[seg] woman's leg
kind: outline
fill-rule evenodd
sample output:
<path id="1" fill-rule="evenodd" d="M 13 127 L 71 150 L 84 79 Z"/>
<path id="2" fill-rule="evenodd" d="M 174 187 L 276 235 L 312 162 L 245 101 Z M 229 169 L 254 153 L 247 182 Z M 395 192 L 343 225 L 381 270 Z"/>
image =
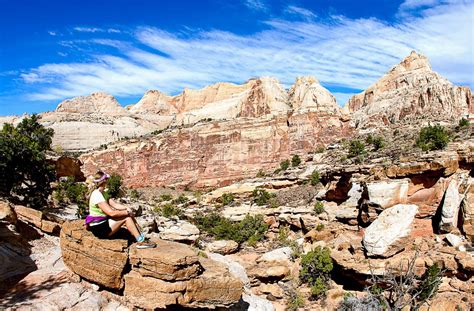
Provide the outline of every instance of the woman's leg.
<path id="1" fill-rule="evenodd" d="M 109 225 L 111 229 L 111 232 L 109 233 L 109 237 L 116 233 L 121 227 L 125 224 L 129 232 L 137 239 L 140 235 L 140 234 L 134 221 L 132 217 L 128 216 L 129 217 L 125 217 L 116 219 L 109 219 Z"/>

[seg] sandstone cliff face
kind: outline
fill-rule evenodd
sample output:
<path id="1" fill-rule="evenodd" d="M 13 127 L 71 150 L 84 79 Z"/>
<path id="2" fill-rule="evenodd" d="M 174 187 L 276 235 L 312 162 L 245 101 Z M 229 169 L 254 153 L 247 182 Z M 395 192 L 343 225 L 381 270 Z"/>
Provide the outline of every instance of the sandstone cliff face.
<path id="1" fill-rule="evenodd" d="M 117 172 L 123 177 L 126 184 L 132 187 L 159 186 L 191 186 L 195 188 L 220 186 L 245 177 L 255 176 L 259 170 L 274 170 L 278 163 L 294 154 L 302 154 L 315 149 L 318 145 L 331 143 L 334 139 L 349 135 L 348 123 L 335 116 L 319 116 L 313 113 L 288 118 L 284 116 L 270 119 L 258 119 L 240 118 L 233 121 L 198 124 L 190 128 L 184 128 L 168 131 L 158 136 L 143 140 L 124 142 L 102 151 L 82 155 L 83 169 L 88 175 L 100 168 L 110 172 Z"/>
<path id="2" fill-rule="evenodd" d="M 151 90 L 146 92 L 139 102 L 134 105 L 130 108 L 130 112 L 134 113 L 145 114 L 151 113 L 161 115 L 171 115 L 176 113 L 177 109 L 171 103 L 171 97 L 157 90 Z"/>
<path id="3" fill-rule="evenodd" d="M 363 127 L 376 126 L 382 124 L 390 124 L 420 119 L 424 121 L 455 120 L 474 112 L 472 93 L 469 88 L 455 86 L 432 70 L 428 60 L 425 56 L 413 52 L 399 64 L 393 68 L 379 80 L 363 92 L 352 97 L 344 108 L 344 112 L 352 114 L 353 124 L 357 127 Z"/>

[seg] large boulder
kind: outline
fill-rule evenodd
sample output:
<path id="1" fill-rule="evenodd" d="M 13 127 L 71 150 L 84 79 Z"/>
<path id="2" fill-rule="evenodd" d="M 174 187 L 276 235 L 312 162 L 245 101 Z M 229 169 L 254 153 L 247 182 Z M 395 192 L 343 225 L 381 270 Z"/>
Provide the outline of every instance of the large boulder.
<path id="1" fill-rule="evenodd" d="M 124 287 L 124 299 L 136 307 L 149 309 L 164 308 L 169 306 L 203 308 L 229 307 L 240 300 L 243 289 L 243 284 L 241 280 L 231 275 L 227 266 L 210 259 L 199 257 L 192 248 L 184 244 L 157 239 L 153 239 L 158 247 L 151 249 L 137 249 L 135 245 L 129 246 L 127 240 L 119 239 L 98 239 L 85 229 L 81 220 L 64 223 L 61 232 L 61 246 L 64 262 L 71 270 L 87 280 L 111 289 L 120 289 Z"/>
<path id="2" fill-rule="evenodd" d="M 445 192 L 444 197 L 441 208 L 441 219 L 439 224 L 440 230 L 446 232 L 450 232 L 457 227 L 458 218 L 458 214 L 460 206 L 461 201 L 461 197 L 458 190 L 459 187 L 457 182 L 454 178 L 449 184 Z"/>
<path id="3" fill-rule="evenodd" d="M 374 256 L 389 257 L 397 253 L 405 247 L 405 238 L 410 235 L 414 218 L 418 210 L 417 205 L 407 205 L 399 204 L 383 211 L 375 221 L 366 229 L 363 242 L 366 252 L 368 256 Z"/>
<path id="4" fill-rule="evenodd" d="M 142 308 L 150 309 L 161 308 L 165 308 L 169 306 L 179 305 L 185 307 L 213 308 L 218 307 L 228 307 L 238 302 L 242 294 L 243 288 L 243 284 L 238 278 L 231 276 L 226 266 L 209 259 L 203 258 L 199 258 L 199 262 L 203 269 L 203 273 L 198 276 L 186 280 L 178 281 L 169 281 L 158 278 L 145 276 L 133 268 L 131 272 L 125 275 L 125 289 L 124 293 L 127 299 L 133 304 Z"/>
<path id="5" fill-rule="evenodd" d="M 380 205 L 383 208 L 387 208 L 392 206 L 398 204 L 406 203 L 409 183 L 408 184 L 408 180 L 395 180 L 391 181 L 380 181 L 367 184 L 367 190 L 370 202 Z"/>
<path id="6" fill-rule="evenodd" d="M 73 272 L 94 283 L 113 289 L 120 289 L 123 285 L 123 281 L 122 277 L 128 260 L 128 241 L 120 239 L 108 240 L 110 239 L 98 239 L 91 233 L 85 229 L 83 220 L 78 220 L 64 223 L 60 235 L 60 243 L 64 262 Z"/>

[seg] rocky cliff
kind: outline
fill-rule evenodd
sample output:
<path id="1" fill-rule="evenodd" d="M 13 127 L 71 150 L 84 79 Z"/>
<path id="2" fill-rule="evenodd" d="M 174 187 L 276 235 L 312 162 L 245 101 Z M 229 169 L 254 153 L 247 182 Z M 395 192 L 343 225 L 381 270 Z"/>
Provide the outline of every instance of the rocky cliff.
<path id="1" fill-rule="evenodd" d="M 392 124 L 402 122 L 411 122 L 415 120 L 432 121 L 453 121 L 474 113 L 473 96 L 469 88 L 455 86 L 447 80 L 432 70 L 428 60 L 425 56 L 413 52 L 399 64 L 394 67 L 380 79 L 363 92 L 352 97 L 344 108 L 344 112 L 351 114 L 353 124 L 358 128 Z"/>

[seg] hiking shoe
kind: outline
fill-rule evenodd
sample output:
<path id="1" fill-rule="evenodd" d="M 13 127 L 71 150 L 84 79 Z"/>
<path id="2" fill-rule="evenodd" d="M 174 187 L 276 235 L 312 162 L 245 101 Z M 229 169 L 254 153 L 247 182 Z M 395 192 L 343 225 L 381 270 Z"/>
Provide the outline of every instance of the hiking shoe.
<path id="1" fill-rule="evenodd" d="M 154 248 L 156 247 L 156 243 L 149 241 L 143 241 L 141 242 L 137 242 L 136 244 L 136 248 L 139 249 Z"/>

